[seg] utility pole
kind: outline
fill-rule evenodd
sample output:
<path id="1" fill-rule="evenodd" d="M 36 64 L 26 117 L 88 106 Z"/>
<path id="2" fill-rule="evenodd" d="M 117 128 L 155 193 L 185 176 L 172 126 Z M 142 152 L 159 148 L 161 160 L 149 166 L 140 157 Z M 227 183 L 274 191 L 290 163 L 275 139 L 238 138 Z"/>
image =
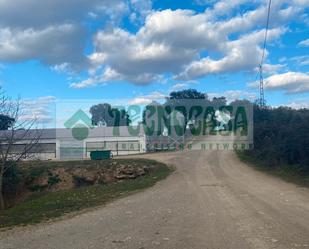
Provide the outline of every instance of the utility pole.
<path id="1" fill-rule="evenodd" d="M 261 107 L 264 107 L 265 105 L 264 87 L 263 73 L 263 69 L 261 64 L 259 68 L 260 74 L 260 96 L 259 103 Z"/>
<path id="2" fill-rule="evenodd" d="M 271 8 L 271 4 L 272 0 L 269 0 L 267 16 L 266 28 L 265 33 L 264 44 L 263 49 L 261 62 L 259 66 L 260 80 L 260 96 L 259 103 L 261 107 L 265 107 L 266 103 L 265 104 L 264 88 L 263 71 L 263 65 L 264 61 L 265 53 L 267 42 L 267 37 L 269 26 L 270 14 Z"/>

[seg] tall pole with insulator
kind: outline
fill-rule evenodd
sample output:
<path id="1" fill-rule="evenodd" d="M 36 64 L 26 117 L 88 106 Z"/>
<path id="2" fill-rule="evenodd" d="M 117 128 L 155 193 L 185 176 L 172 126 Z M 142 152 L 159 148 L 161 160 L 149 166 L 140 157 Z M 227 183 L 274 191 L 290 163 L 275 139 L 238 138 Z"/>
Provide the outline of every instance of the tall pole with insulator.
<path id="1" fill-rule="evenodd" d="M 265 36 L 263 49 L 261 62 L 259 66 L 260 82 L 260 95 L 259 104 L 261 107 L 265 107 L 266 103 L 265 102 L 264 87 L 263 70 L 263 66 L 265 54 L 267 42 L 267 36 L 268 32 L 270 15 L 271 5 L 271 0 L 269 0 L 267 18 L 265 33 Z"/>
<path id="2" fill-rule="evenodd" d="M 265 105 L 264 87 L 263 73 L 263 69 L 261 64 L 259 68 L 260 72 L 260 94 L 259 105 L 262 107 L 266 106 Z"/>

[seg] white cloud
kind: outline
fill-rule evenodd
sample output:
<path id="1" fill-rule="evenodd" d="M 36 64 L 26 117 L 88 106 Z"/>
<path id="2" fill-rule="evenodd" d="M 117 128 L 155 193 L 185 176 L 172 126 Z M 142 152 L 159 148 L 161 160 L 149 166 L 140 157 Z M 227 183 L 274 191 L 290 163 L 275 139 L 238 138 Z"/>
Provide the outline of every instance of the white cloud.
<path id="1" fill-rule="evenodd" d="M 21 28 L 25 29 L 30 28 L 37 28 L 41 29 L 51 25 L 61 25 L 65 23 L 76 23 L 81 21 L 92 13 L 92 15 L 103 15 L 108 13 L 110 15 L 118 15 L 126 10 L 128 8 L 121 6 L 125 4 L 123 0 L 115 0 L 111 1 L 107 0 L 64 0 L 46 0 L 42 1 L 38 0 L 0 0 L 0 26 L 4 27 Z"/>
<path id="2" fill-rule="evenodd" d="M 167 97 L 165 94 L 159 92 L 153 92 L 148 95 L 143 95 L 136 97 L 128 102 L 130 103 L 128 104 L 133 105 L 146 105 L 152 103 L 154 101 L 158 101 L 165 100 L 166 96 Z"/>
<path id="3" fill-rule="evenodd" d="M 51 69 L 58 73 L 64 73 L 71 74 L 71 67 L 70 63 L 64 62 L 65 63 L 57 64 L 51 67 Z"/>
<path id="4" fill-rule="evenodd" d="M 132 100 L 128 102 L 130 103 L 128 104 L 133 105 L 146 105 L 151 103 L 152 101 L 152 100 L 146 97 L 137 97 Z"/>
<path id="5" fill-rule="evenodd" d="M 264 38 L 264 31 L 258 31 L 245 35 L 241 37 L 235 41 L 231 41 L 226 43 L 226 47 L 224 52 L 225 56 L 218 60 L 214 60 L 209 57 L 204 58 L 198 61 L 192 62 L 181 74 L 176 77 L 179 79 L 190 79 L 205 76 L 209 74 L 213 74 L 231 72 L 248 71 L 252 70 L 259 64 L 262 53 L 262 50 L 259 45 Z M 283 29 L 274 29 L 269 31 L 269 40 L 271 40 L 279 37 L 284 31 Z"/>
<path id="6" fill-rule="evenodd" d="M 309 47 L 309 39 L 305 39 L 307 40 L 304 40 L 298 43 L 299 46 L 305 47 Z"/>
<path id="7" fill-rule="evenodd" d="M 137 21 L 138 22 L 142 23 L 147 15 L 151 13 L 152 9 L 152 0 L 130 0 L 130 5 L 132 12 L 130 16 L 131 20 L 133 23 Z"/>
<path id="8" fill-rule="evenodd" d="M 259 62 L 263 40 L 265 22 L 267 6 L 267 1 L 229 0 L 207 1 L 210 7 L 200 14 L 190 10 L 152 10 L 152 0 L 117 0 L 113 1 L 105 0 L 47 0 L 43 1 L 33 0 L 0 0 L 0 61 L 9 62 L 16 62 L 35 59 L 53 67 L 55 70 L 68 72 L 72 70 L 87 69 L 90 78 L 72 83 L 70 87 L 81 88 L 102 84 L 108 81 L 125 81 L 141 85 L 159 81 L 167 74 L 175 76 L 179 79 L 193 79 L 206 76 L 210 74 L 249 71 L 254 71 Z M 305 12 L 303 8 L 308 5 L 306 0 L 279 0 L 273 2 L 269 38 L 269 42 L 276 40 L 284 33 L 284 27 L 291 19 L 300 17 Z M 95 19 L 103 22 L 103 28 L 96 33 L 93 38 L 93 52 L 84 56 L 87 35 L 85 23 L 90 19 Z M 125 16 L 139 26 L 137 32 L 132 32 L 119 28 L 119 21 Z M 238 14 L 237 8 L 245 4 L 250 7 L 242 13 Z M 269 65 L 269 72 L 280 71 L 279 65 Z"/>
<path id="9" fill-rule="evenodd" d="M 279 60 L 280 63 L 283 63 L 287 61 L 287 57 L 283 56 L 284 57 L 280 57 Z"/>
<path id="10" fill-rule="evenodd" d="M 226 15 L 230 13 L 233 9 L 238 8 L 243 4 L 250 2 L 247 0 L 220 0 L 222 1 L 218 1 L 215 3 L 213 9 L 208 13 L 215 17 L 218 15 Z M 208 2 L 209 4 L 209 1 Z"/>
<path id="11" fill-rule="evenodd" d="M 15 62 L 34 59 L 39 60 L 46 64 L 61 64 L 67 62 L 72 62 L 76 64 L 81 64 L 85 63 L 84 57 L 81 53 L 83 46 L 83 39 L 80 39 L 84 32 L 76 26 L 69 24 L 57 26 L 50 26 L 46 28 L 38 30 L 30 29 L 22 30 L 18 29 L 4 28 L 0 29 L 0 60 L 6 62 Z"/>
<path id="12" fill-rule="evenodd" d="M 301 109 L 305 108 L 309 109 L 309 104 L 308 100 L 300 99 L 296 99 L 296 100 L 285 105 L 286 106 L 290 107 L 294 109 Z"/>
<path id="13" fill-rule="evenodd" d="M 209 74 L 249 71 L 253 71 L 260 62 L 265 31 L 264 30 L 265 23 L 260 21 L 266 18 L 267 3 L 255 2 L 255 9 L 247 11 L 241 15 L 237 15 L 226 19 L 217 18 L 221 15 L 230 10 L 242 4 L 248 4 L 248 1 L 242 0 L 224 1 L 217 3 L 203 13 L 196 13 L 190 10 L 167 10 L 149 12 L 145 20 L 145 24 L 134 34 L 120 28 L 108 29 L 99 31 L 94 38 L 95 54 L 89 56 L 91 63 L 100 75 L 100 68 L 108 66 L 118 74 L 118 80 L 128 81 L 135 84 L 147 84 L 155 81 L 166 74 L 172 74 L 176 79 L 187 80 L 203 77 Z M 289 5 L 287 1 L 278 1 L 273 4 L 272 15 L 272 24 L 269 34 L 268 43 L 276 40 L 287 30 L 282 26 L 303 11 L 298 4 L 294 3 Z M 283 68 L 283 66 L 267 64 L 264 71 L 274 72 Z M 104 55 L 104 60 L 96 59 L 95 53 Z M 94 68 L 91 73 L 95 72 Z"/>
<path id="14" fill-rule="evenodd" d="M 309 65 L 309 55 L 304 55 L 302 56 L 296 56 L 289 59 L 294 62 L 295 62 L 300 66 L 305 66 Z"/>
<path id="15" fill-rule="evenodd" d="M 283 90 L 288 94 L 293 94 L 300 93 L 309 92 L 309 74 L 305 73 L 297 72 L 289 72 L 285 73 L 273 75 L 269 77 L 264 80 L 264 84 L 266 89 L 275 90 Z M 255 82 L 250 84 L 250 86 L 255 87 L 259 84 Z"/>
<path id="16" fill-rule="evenodd" d="M 170 88 L 170 90 L 171 92 L 176 91 L 182 90 L 189 87 L 190 86 L 186 83 L 178 83 L 174 85 Z"/>
<path id="17" fill-rule="evenodd" d="M 183 82 L 174 84 L 169 90 L 170 92 L 182 90 L 188 88 L 190 88 L 190 85 L 197 84 L 198 84 L 198 82 L 193 80 L 191 80 L 189 81 Z"/>
<path id="18" fill-rule="evenodd" d="M 73 88 L 80 89 L 92 86 L 95 86 L 101 82 L 99 79 L 93 78 L 88 78 L 90 79 L 83 80 L 79 82 L 75 82 L 70 84 L 70 87 Z"/>
<path id="19" fill-rule="evenodd" d="M 309 1 L 307 0 L 293 0 L 293 2 L 292 0 L 293 4 L 300 6 L 298 7 L 304 7 L 302 8 L 309 7 Z"/>
<path id="20" fill-rule="evenodd" d="M 264 63 L 263 66 L 263 73 L 270 74 L 274 74 L 279 72 L 285 69 L 286 69 L 287 65 L 285 64 L 272 64 Z M 260 68 L 258 67 L 256 67 L 255 70 L 257 72 L 259 72 Z"/>
<path id="21" fill-rule="evenodd" d="M 301 66 L 305 66 L 309 65 L 309 58 L 306 59 L 301 61 L 300 64 Z"/>
<path id="22" fill-rule="evenodd" d="M 244 99 L 251 101 L 253 101 L 257 99 L 257 97 L 256 93 L 242 90 L 228 90 L 221 93 L 207 93 L 208 97 L 211 99 L 215 97 L 219 97 L 223 96 L 226 97 L 227 101 L 227 102 L 231 102 L 235 100 L 239 100 Z"/>
<path id="23" fill-rule="evenodd" d="M 149 82 L 156 81 L 160 82 L 162 78 L 158 76 L 153 74 L 143 73 L 140 74 L 135 76 L 135 75 L 129 76 L 131 75 L 124 75 L 119 73 L 115 70 L 108 66 L 109 67 L 106 67 L 103 73 L 98 75 L 95 75 L 82 81 L 78 82 L 71 83 L 70 86 L 72 88 L 80 88 L 78 89 L 99 85 L 104 85 L 109 81 L 129 81 L 134 82 L 137 84 L 142 84 L 142 85 Z"/>
<path id="24" fill-rule="evenodd" d="M 7 62 L 17 62 L 31 60 L 38 60 L 48 65 L 58 67 L 66 63 L 70 63 L 73 70 L 78 71 L 87 67 L 86 58 L 84 54 L 87 33 L 85 23 L 88 19 L 99 18 L 107 26 L 112 26 L 117 25 L 122 18 L 129 13 L 130 6 L 127 0 L 115 0 L 111 1 L 107 0 L 46 0 L 42 1 L 36 0 L 0 0 L 0 61 Z M 136 12 L 142 11 L 143 8 L 137 4 Z"/>
<path id="25" fill-rule="evenodd" d="M 34 125 L 43 125 L 50 124 L 54 121 L 54 117 L 55 113 L 53 113 L 54 106 L 56 99 L 54 96 L 44 96 L 36 99 L 27 99 L 22 101 L 21 104 L 21 114 L 19 118 L 20 123 L 21 122 L 26 121 L 34 121 L 35 119 L 36 124 Z"/>
<path id="26" fill-rule="evenodd" d="M 294 109 L 305 109 L 303 108 L 309 109 L 309 103 L 304 101 L 302 102 L 292 102 L 286 105 L 286 106 L 290 107 Z"/>

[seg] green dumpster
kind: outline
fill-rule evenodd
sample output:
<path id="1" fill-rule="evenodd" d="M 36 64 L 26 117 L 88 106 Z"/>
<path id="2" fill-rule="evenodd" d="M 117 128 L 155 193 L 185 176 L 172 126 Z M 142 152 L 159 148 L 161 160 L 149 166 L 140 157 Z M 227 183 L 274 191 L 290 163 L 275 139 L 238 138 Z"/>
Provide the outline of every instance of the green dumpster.
<path id="1" fill-rule="evenodd" d="M 90 156 L 91 160 L 99 160 L 110 159 L 111 157 L 111 151 L 109 150 L 106 150 L 102 151 L 94 151 L 90 152 Z"/>

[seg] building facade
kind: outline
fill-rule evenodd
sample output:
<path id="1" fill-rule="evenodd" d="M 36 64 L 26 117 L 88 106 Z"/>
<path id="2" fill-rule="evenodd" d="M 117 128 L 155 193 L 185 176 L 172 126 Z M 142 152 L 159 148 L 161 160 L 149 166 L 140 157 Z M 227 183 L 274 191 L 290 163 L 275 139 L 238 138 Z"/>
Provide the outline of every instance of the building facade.
<path id="1" fill-rule="evenodd" d="M 10 154 L 17 154 L 23 151 L 25 147 L 29 145 L 33 140 L 38 139 L 31 147 L 27 153 L 29 159 L 50 160 L 73 160 L 86 159 L 90 158 L 91 151 L 111 150 L 113 156 L 146 153 L 146 137 L 142 129 L 133 135 L 126 126 L 120 127 L 96 127 L 88 130 L 86 136 L 81 139 L 76 137 L 72 129 L 48 129 L 36 130 L 28 133 L 27 135 L 23 136 L 23 131 L 17 131 L 15 136 L 17 137 L 12 145 L 10 145 Z M 8 134 L 8 131 L 0 133 L 0 136 L 4 136 Z M 2 144 L 3 149 L 6 145 Z"/>

